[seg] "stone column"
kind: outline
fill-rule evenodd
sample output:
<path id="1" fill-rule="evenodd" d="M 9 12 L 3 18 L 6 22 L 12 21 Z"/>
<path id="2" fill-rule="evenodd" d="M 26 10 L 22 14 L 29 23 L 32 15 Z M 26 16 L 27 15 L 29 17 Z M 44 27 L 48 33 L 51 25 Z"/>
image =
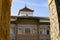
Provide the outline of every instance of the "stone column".
<path id="1" fill-rule="evenodd" d="M 11 0 L 0 0 L 0 40 L 10 40 L 10 12 L 11 4 Z"/>

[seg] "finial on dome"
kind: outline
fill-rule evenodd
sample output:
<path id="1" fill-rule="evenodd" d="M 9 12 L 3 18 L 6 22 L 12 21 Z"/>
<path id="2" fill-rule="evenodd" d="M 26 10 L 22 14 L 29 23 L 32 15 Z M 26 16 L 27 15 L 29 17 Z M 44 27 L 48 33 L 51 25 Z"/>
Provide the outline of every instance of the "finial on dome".
<path id="1" fill-rule="evenodd" d="M 27 6 L 25 2 L 25 4 L 25 9 Z"/>

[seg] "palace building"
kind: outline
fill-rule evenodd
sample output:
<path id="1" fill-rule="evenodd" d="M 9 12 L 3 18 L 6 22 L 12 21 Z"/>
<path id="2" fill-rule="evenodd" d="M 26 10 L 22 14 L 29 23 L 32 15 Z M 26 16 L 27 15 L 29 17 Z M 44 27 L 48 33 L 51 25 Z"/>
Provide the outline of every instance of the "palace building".
<path id="1" fill-rule="evenodd" d="M 33 14 L 34 10 L 30 9 L 29 8 L 25 6 L 24 8 L 19 10 L 18 16 L 11 16 L 11 22 L 10 26 L 11 24 L 10 31 L 10 39 L 13 40 L 50 40 L 50 22 L 48 17 L 39 17 L 33 16 Z"/>

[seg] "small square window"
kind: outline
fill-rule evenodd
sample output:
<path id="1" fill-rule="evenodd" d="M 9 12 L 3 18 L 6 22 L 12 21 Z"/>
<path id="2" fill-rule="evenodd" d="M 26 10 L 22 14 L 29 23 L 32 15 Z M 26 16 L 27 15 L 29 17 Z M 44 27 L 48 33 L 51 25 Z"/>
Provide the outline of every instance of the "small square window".
<path id="1" fill-rule="evenodd" d="M 25 33 L 29 34 L 30 32 L 30 28 L 25 28 Z"/>
<path id="2" fill-rule="evenodd" d="M 10 30 L 10 34 L 15 34 L 15 28 L 11 28 Z"/>
<path id="3" fill-rule="evenodd" d="M 18 28 L 18 33 L 21 34 L 22 34 L 22 28 Z"/>

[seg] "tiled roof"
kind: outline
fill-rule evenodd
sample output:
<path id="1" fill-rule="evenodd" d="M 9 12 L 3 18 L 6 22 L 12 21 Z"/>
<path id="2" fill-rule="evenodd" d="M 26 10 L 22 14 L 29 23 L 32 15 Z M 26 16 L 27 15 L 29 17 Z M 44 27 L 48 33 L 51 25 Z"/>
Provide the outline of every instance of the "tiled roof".
<path id="1" fill-rule="evenodd" d="M 19 10 L 20 11 L 24 11 L 33 12 L 35 10 L 30 9 L 25 6 L 24 8 Z"/>

